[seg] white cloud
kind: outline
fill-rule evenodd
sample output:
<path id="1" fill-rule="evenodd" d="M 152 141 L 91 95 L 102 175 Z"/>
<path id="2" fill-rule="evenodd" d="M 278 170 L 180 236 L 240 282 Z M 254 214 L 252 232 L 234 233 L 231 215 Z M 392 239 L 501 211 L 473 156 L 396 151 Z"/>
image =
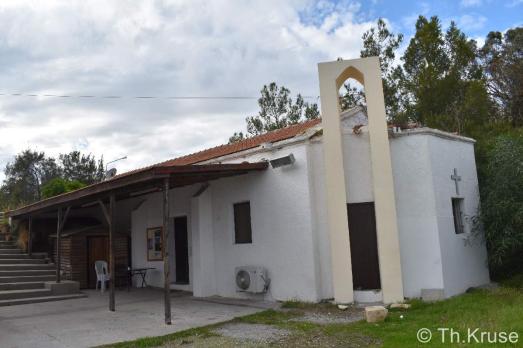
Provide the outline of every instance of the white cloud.
<path id="1" fill-rule="evenodd" d="M 476 42 L 477 47 L 480 48 L 484 46 L 485 42 L 485 37 L 483 36 L 479 36 L 474 38 L 473 38 Z"/>
<path id="2" fill-rule="evenodd" d="M 460 5 L 463 7 L 477 7 L 482 5 L 482 0 L 461 0 Z"/>
<path id="3" fill-rule="evenodd" d="M 358 57 L 361 46 L 361 35 L 373 23 L 356 21 L 359 4 L 347 1 L 332 3 L 325 1 L 224 1 L 100 1 L 4 1 L 0 2 L 0 92 L 56 94 L 189 96 L 247 95 L 257 96 L 262 85 L 274 81 L 304 95 L 318 95 L 316 64 L 321 61 Z M 109 159 L 128 154 L 129 159 L 118 164 L 119 170 L 129 169 L 225 142 L 234 131 L 243 129 L 245 116 L 255 113 L 258 107 L 255 100 L 232 101 L 228 100 L 198 101 L 0 97 L 0 164 L 2 168 L 11 156 L 27 147 L 43 150 L 52 155 L 78 148 Z"/>
<path id="4" fill-rule="evenodd" d="M 481 15 L 467 14 L 458 18 L 457 21 L 458 26 L 461 30 L 468 31 L 474 31 L 482 29 L 486 23 L 487 22 L 487 18 Z"/>

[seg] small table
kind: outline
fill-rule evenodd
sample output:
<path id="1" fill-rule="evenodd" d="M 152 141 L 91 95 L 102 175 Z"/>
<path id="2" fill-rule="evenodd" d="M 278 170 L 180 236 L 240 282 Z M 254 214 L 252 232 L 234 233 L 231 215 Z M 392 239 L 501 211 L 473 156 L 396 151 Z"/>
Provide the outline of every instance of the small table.
<path id="1" fill-rule="evenodd" d="M 142 288 L 147 286 L 146 279 L 146 275 L 148 270 L 153 270 L 156 268 L 147 267 L 145 268 L 129 268 L 128 271 L 129 280 L 129 284 L 132 284 L 132 278 L 137 275 L 141 276 L 142 280 L 142 284 L 141 286 Z"/>

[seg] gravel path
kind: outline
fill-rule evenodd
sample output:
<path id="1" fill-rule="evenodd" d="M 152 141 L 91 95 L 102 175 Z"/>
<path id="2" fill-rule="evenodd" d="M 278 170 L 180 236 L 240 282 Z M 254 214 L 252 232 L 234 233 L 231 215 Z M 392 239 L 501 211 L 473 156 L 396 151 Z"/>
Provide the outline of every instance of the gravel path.
<path id="1" fill-rule="evenodd" d="M 223 336 L 235 339 L 241 340 L 254 341 L 258 343 L 266 344 L 277 341 L 289 335 L 291 333 L 286 330 L 277 328 L 273 326 L 260 324 L 232 323 L 217 328 L 214 332 Z"/>
<path id="2" fill-rule="evenodd" d="M 307 313 L 304 315 L 296 318 L 290 319 L 291 321 L 310 322 L 316 324 L 345 324 L 355 322 L 364 319 L 364 315 L 359 312 L 355 313 L 348 313 L 348 315 L 340 316 L 342 315 L 331 315 L 323 313 Z"/>

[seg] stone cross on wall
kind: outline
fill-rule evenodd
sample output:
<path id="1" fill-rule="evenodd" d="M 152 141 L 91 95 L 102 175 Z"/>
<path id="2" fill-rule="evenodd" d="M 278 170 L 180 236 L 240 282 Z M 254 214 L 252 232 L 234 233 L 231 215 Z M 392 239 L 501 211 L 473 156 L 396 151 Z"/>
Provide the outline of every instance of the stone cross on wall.
<path id="1" fill-rule="evenodd" d="M 457 170 L 458 169 L 454 168 L 453 173 L 451 176 L 451 181 L 452 179 L 455 183 L 456 193 L 456 195 L 460 195 L 459 190 L 459 186 L 458 182 L 461 181 L 461 176 L 458 175 Z"/>

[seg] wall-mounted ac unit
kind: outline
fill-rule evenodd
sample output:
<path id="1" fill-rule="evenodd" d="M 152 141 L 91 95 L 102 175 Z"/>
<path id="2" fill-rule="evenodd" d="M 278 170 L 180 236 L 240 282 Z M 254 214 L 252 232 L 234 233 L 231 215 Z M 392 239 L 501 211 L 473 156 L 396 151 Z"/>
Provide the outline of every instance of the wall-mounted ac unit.
<path id="1" fill-rule="evenodd" d="M 235 279 L 237 291 L 245 292 L 258 293 L 263 293 L 267 291 L 269 287 L 270 283 L 270 279 L 268 277 L 266 269 L 262 267 L 252 266 L 246 266 L 242 267 L 237 267 L 235 270 Z"/>
<path id="2" fill-rule="evenodd" d="M 295 158 L 293 154 L 289 154 L 289 155 L 271 160 L 269 162 L 273 168 L 277 168 L 294 164 L 295 162 Z"/>

